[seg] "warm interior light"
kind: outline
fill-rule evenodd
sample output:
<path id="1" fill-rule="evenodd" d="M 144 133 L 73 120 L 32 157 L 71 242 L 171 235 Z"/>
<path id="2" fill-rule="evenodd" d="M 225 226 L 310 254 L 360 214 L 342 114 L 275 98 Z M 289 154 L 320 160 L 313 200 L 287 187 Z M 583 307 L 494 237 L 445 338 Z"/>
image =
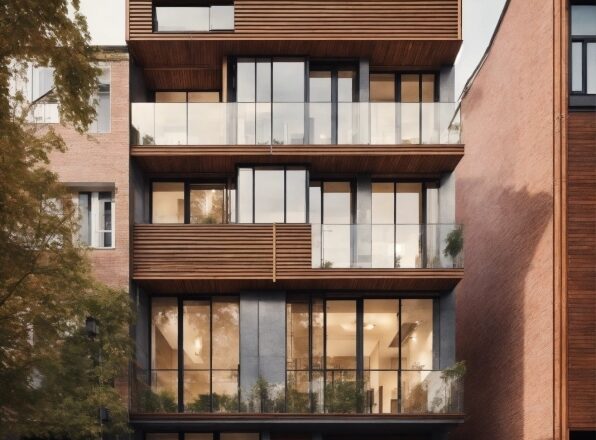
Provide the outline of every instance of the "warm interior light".
<path id="1" fill-rule="evenodd" d="M 194 345 L 195 355 L 199 357 L 202 350 L 202 338 L 200 337 L 196 337 L 194 341 Z"/>

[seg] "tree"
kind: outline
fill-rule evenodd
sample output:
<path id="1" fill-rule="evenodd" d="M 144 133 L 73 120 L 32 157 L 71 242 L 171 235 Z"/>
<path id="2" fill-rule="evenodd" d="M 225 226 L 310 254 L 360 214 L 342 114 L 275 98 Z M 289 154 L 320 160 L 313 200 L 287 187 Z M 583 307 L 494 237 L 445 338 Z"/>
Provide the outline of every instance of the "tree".
<path id="1" fill-rule="evenodd" d="M 23 74 L 23 63 L 52 66 L 55 70 L 53 93 L 58 100 L 61 122 L 83 134 L 95 117 L 93 101 L 99 71 L 93 62 L 93 54 L 84 17 L 80 14 L 78 0 L 6 0 L 0 3 L 0 439 L 7 435 L 46 438 L 86 439 L 99 437 L 100 430 L 118 432 L 126 430 L 126 406 L 113 386 L 114 381 L 125 372 L 131 348 L 128 332 L 132 314 L 127 292 L 110 288 L 93 280 L 86 250 L 77 245 L 78 211 L 68 201 L 68 193 L 48 167 L 48 154 L 53 151 L 65 151 L 65 144 L 51 127 L 40 127 L 27 123 L 28 104 L 20 92 L 11 93 L 11 81 Z M 84 328 L 87 315 L 99 320 L 99 335 L 93 339 L 88 338 Z M 110 409 L 112 422 L 100 428 L 98 413 L 101 406 Z"/>

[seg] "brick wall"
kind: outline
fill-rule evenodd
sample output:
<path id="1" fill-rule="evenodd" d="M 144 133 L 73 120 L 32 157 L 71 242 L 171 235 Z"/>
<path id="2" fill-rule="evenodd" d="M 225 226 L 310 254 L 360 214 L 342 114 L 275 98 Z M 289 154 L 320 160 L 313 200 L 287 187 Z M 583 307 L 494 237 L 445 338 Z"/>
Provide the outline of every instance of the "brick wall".
<path id="1" fill-rule="evenodd" d="M 51 157 L 51 168 L 58 173 L 61 181 L 68 184 L 73 182 L 90 183 L 101 182 L 115 184 L 115 249 L 95 249 L 90 251 L 94 272 L 98 279 L 112 286 L 128 288 L 129 280 L 129 63 L 126 54 L 117 54 L 109 62 L 111 69 L 111 132 L 103 134 L 92 134 L 92 140 L 69 129 L 56 124 L 56 129 L 63 137 L 69 149 L 66 153 L 54 153 Z"/>
<path id="2" fill-rule="evenodd" d="M 512 0 L 485 64 L 480 71 L 462 105 L 465 154 L 456 171 L 457 223 L 464 223 L 466 263 L 464 279 L 457 288 L 457 358 L 466 360 L 468 369 L 465 380 L 466 422 L 455 431 L 453 438 L 492 440 L 545 440 L 553 438 L 554 386 L 553 378 L 554 352 L 553 295 L 554 271 L 553 248 L 554 177 L 553 170 L 553 2 L 541 0 Z"/>

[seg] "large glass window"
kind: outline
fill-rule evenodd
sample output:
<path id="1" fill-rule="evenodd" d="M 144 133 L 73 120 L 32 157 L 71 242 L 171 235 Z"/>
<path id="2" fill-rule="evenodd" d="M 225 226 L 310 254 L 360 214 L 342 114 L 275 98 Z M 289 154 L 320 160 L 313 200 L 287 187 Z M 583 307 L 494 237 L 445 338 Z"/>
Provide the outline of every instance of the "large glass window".
<path id="1" fill-rule="evenodd" d="M 184 182 L 153 182 L 152 189 L 152 223 L 156 224 L 161 223 L 184 223 L 184 214 L 185 210 L 184 201 Z"/>
<path id="2" fill-rule="evenodd" d="M 190 184 L 190 224 L 220 224 L 226 222 L 226 187 L 222 184 Z"/>
<path id="3" fill-rule="evenodd" d="M 152 196 L 151 200 L 152 212 L 152 223 L 179 223 L 202 224 L 219 224 L 229 222 L 230 206 L 228 185 L 224 183 L 201 183 L 178 181 L 180 182 L 165 182 L 157 181 L 152 183 Z"/>
<path id="4" fill-rule="evenodd" d="M 571 4 L 571 31 L 570 62 L 570 85 L 572 94 L 581 95 L 592 95 L 596 94 L 596 4 L 585 4 L 585 1 L 577 4 Z M 595 105 L 592 100 L 591 105 Z"/>
<path id="5" fill-rule="evenodd" d="M 287 305 L 287 388 L 288 406 L 298 412 L 352 413 L 357 412 L 372 413 L 427 412 L 432 408 L 437 376 L 433 374 L 435 352 L 433 327 L 434 299 L 354 299 L 350 300 L 306 298 L 289 298 Z"/>
<path id="6" fill-rule="evenodd" d="M 196 32 L 234 30 L 234 5 L 212 5 L 210 6 L 159 6 L 155 8 L 155 30 L 159 32 Z"/>
<path id="7" fill-rule="evenodd" d="M 240 223 L 304 223 L 306 219 L 306 196 L 308 185 L 306 168 L 289 166 L 287 167 L 269 167 L 239 168 L 238 173 L 238 218 Z"/>
<path id="8" fill-rule="evenodd" d="M 102 192 L 79 192 L 75 197 L 74 202 L 78 205 L 80 218 L 79 240 L 81 243 L 94 248 L 114 248 L 114 229 L 115 217 L 113 193 L 108 191 Z"/>
<path id="9" fill-rule="evenodd" d="M 96 107 L 97 116 L 89 131 L 97 133 L 109 133 L 111 129 L 111 100 L 110 96 L 111 88 L 111 70 L 109 66 L 103 66 L 101 69 L 101 73 L 98 78 L 99 85 L 96 97 Z"/>
<path id="10" fill-rule="evenodd" d="M 161 398 L 162 402 L 171 402 L 160 408 L 168 412 L 177 412 L 177 408 L 181 407 L 188 412 L 238 412 L 239 324 L 239 304 L 237 299 L 187 300 L 157 297 L 152 299 L 151 349 L 151 390 Z M 183 391 L 182 395 L 178 397 L 180 386 Z M 183 365 L 178 365 L 181 358 Z M 181 329 L 178 321 L 182 321 Z"/>

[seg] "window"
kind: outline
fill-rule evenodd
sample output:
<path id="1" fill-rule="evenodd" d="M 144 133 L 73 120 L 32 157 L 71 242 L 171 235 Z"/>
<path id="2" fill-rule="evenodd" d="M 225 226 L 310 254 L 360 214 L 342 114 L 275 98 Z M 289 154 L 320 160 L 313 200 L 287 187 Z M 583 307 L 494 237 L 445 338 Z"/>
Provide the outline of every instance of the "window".
<path id="1" fill-rule="evenodd" d="M 305 135 L 304 126 L 305 104 L 305 63 L 303 59 L 239 58 L 235 64 L 236 72 L 235 92 L 238 111 L 237 142 L 241 144 L 303 144 Z"/>
<path id="2" fill-rule="evenodd" d="M 94 98 L 97 100 L 95 108 L 97 113 L 96 119 L 89 128 L 89 132 L 96 133 L 109 133 L 111 129 L 111 100 L 110 96 L 111 82 L 111 70 L 109 66 L 101 66 L 101 73 L 98 78 L 99 85 L 96 97 Z"/>
<path id="3" fill-rule="evenodd" d="M 113 226 L 115 222 L 115 217 L 113 196 L 112 192 L 79 192 L 75 198 L 74 202 L 78 205 L 80 217 L 79 242 L 93 248 L 115 248 Z"/>
<path id="4" fill-rule="evenodd" d="M 229 196 L 232 191 L 226 183 L 210 182 L 176 181 L 154 181 L 152 185 L 151 208 L 151 223 L 180 224 L 186 223 L 195 224 L 219 224 L 231 222 Z"/>
<path id="5" fill-rule="evenodd" d="M 50 67 L 32 66 L 30 73 L 31 82 L 30 91 L 30 102 L 35 104 L 33 108 L 32 118 L 35 123 L 60 123 L 57 101 L 53 93 L 54 83 L 54 69 Z"/>
<path id="6" fill-rule="evenodd" d="M 222 5 L 200 6 L 159 6 L 155 8 L 155 23 L 154 27 L 157 32 L 197 32 L 220 31 L 229 31 L 234 29 L 234 5 Z"/>
<path id="7" fill-rule="evenodd" d="M 281 166 L 279 167 L 256 167 L 252 168 L 244 167 L 238 169 L 238 223 L 303 223 L 307 222 L 306 213 L 306 201 L 308 176 L 305 167 Z"/>
<path id="8" fill-rule="evenodd" d="M 239 354 L 239 303 L 237 299 L 227 298 L 187 300 L 157 297 L 152 299 L 151 308 L 151 391 L 169 402 L 169 412 L 175 412 L 179 409 L 189 412 L 235 412 L 239 411 L 238 388 Z"/>
<path id="9" fill-rule="evenodd" d="M 580 2 L 571 5 L 571 18 L 570 69 L 570 87 L 571 95 L 596 95 L 596 3 L 584 1 Z M 581 105 L 585 103 L 589 105 L 596 105 L 596 101 L 592 100 L 588 101 L 582 101 L 581 98 L 576 99 L 572 96 L 570 100 L 571 105 L 577 104 Z"/>
<path id="10" fill-rule="evenodd" d="M 439 143 L 440 129 L 440 114 L 435 103 L 438 99 L 437 75 L 433 73 L 370 73 L 371 124 L 371 144 L 418 144 Z"/>
<path id="11" fill-rule="evenodd" d="M 287 341 L 287 393 L 288 411 L 301 412 L 353 413 L 360 412 L 373 414 L 429 411 L 435 397 L 433 388 L 436 377 L 432 374 L 436 355 L 434 328 L 434 309 L 435 303 L 433 299 L 353 299 L 345 300 L 309 298 L 290 298 L 286 305 Z"/>

